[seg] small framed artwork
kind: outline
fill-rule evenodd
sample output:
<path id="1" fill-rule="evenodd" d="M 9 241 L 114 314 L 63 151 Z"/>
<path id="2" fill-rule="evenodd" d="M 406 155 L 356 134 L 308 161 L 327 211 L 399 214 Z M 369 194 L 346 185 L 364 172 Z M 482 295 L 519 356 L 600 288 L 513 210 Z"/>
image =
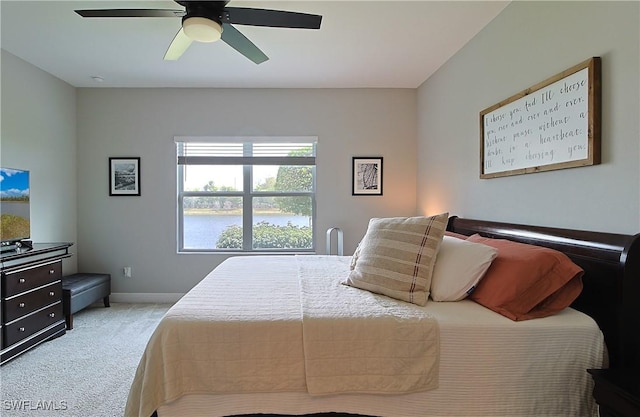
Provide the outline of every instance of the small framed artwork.
<path id="1" fill-rule="evenodd" d="M 140 196 L 140 157 L 109 157 L 109 180 L 110 196 Z"/>
<path id="2" fill-rule="evenodd" d="M 353 157 L 352 168 L 352 195 L 383 195 L 383 190 L 382 185 L 383 161 L 383 157 Z"/>

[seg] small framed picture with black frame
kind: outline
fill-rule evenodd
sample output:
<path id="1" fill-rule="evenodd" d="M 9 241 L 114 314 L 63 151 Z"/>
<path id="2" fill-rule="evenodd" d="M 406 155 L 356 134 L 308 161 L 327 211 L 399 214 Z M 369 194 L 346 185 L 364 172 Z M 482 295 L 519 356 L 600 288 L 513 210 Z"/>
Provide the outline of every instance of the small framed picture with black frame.
<path id="1" fill-rule="evenodd" d="M 377 195 L 379 196 L 383 194 L 383 157 L 352 157 L 352 195 Z"/>
<path id="2" fill-rule="evenodd" d="M 140 157 L 109 157 L 109 196 L 140 196 Z"/>

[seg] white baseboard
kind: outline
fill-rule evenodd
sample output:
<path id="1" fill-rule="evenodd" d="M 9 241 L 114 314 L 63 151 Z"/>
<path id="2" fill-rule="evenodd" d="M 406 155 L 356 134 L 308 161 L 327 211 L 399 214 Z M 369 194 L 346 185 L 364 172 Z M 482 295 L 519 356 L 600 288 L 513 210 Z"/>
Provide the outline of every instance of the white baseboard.
<path id="1" fill-rule="evenodd" d="M 135 303 L 176 303 L 184 294 L 182 293 L 112 293 L 109 298 L 112 302 Z"/>

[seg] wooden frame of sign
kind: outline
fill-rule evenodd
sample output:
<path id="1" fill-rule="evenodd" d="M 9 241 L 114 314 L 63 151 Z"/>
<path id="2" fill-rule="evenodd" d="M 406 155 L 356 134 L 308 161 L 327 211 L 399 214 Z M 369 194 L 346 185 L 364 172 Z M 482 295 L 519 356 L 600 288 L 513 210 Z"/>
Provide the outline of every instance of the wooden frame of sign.
<path id="1" fill-rule="evenodd" d="M 601 89 L 601 63 L 599 57 L 593 57 L 492 106 L 480 112 L 480 178 L 484 179 L 600 164 Z"/>

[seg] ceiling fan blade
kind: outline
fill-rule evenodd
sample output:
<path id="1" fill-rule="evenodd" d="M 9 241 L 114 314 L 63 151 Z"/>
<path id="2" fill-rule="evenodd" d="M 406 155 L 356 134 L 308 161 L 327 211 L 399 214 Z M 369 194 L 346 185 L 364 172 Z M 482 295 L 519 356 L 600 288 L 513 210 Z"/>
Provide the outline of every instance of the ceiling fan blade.
<path id="1" fill-rule="evenodd" d="M 309 29 L 319 29 L 321 24 L 322 16 L 310 14 L 294 12 L 273 10 L 252 8 L 244 8 L 226 7 L 223 17 L 223 21 L 234 24 L 257 26 Z"/>
<path id="2" fill-rule="evenodd" d="M 164 60 L 174 61 L 179 59 L 192 43 L 192 39 L 187 36 L 181 28 L 177 33 L 172 41 L 165 54 Z"/>
<path id="3" fill-rule="evenodd" d="M 230 24 L 224 23 L 221 38 L 226 43 L 240 53 L 255 63 L 259 64 L 269 59 L 263 52 L 239 31 Z"/>
<path id="4" fill-rule="evenodd" d="M 101 10 L 75 10 L 76 13 L 83 17 L 96 18 L 103 18 L 116 17 L 120 18 L 133 17 L 181 17 L 185 15 L 185 11 L 181 10 L 144 9 L 105 9 Z"/>

